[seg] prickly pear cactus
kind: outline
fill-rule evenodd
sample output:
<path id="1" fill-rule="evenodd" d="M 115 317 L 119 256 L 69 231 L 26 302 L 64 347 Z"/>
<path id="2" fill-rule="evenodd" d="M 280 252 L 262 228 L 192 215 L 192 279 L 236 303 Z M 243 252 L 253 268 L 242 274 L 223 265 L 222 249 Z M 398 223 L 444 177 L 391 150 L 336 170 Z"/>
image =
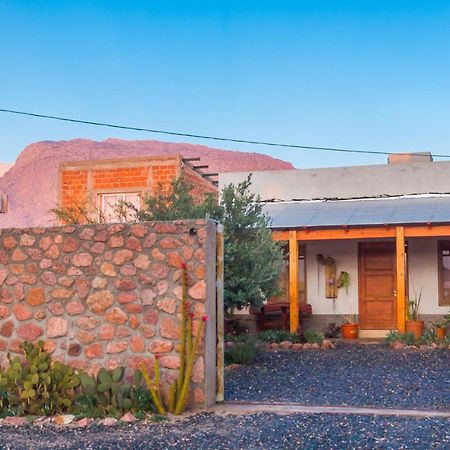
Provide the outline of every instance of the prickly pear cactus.
<path id="1" fill-rule="evenodd" d="M 79 379 L 72 368 L 52 360 L 51 356 L 43 350 L 43 342 L 39 341 L 36 345 L 26 341 L 22 345 L 24 358 L 17 356 L 12 358 L 8 353 L 9 368 L 0 370 L 0 389 L 4 391 L 0 401 L 1 408 L 14 409 L 23 414 L 50 414 L 67 411 L 71 405 L 74 397 L 74 390 L 79 384 Z"/>

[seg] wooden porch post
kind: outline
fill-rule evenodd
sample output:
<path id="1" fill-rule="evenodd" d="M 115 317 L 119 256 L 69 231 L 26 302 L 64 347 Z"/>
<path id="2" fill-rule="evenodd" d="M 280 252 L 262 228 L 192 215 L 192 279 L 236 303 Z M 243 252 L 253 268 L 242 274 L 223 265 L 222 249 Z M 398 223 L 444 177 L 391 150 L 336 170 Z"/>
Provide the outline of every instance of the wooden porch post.
<path id="1" fill-rule="evenodd" d="M 291 230 L 289 233 L 289 287 L 290 309 L 290 332 L 297 333 L 299 324 L 299 307 L 298 288 L 299 284 L 298 275 L 298 247 L 297 234 L 295 230 Z"/>
<path id="2" fill-rule="evenodd" d="M 397 330 L 403 333 L 405 332 L 406 310 L 406 296 L 405 273 L 405 249 L 404 226 L 396 226 L 396 272 L 397 294 L 396 299 L 397 311 Z"/>

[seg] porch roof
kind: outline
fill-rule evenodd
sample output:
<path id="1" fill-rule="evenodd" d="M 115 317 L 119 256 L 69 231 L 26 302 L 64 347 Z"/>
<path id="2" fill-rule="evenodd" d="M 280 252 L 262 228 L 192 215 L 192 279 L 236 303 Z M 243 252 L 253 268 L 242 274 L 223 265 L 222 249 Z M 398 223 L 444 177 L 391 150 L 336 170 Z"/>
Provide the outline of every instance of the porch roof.
<path id="1" fill-rule="evenodd" d="M 264 210 L 272 219 L 271 229 L 280 229 L 312 227 L 365 226 L 386 225 L 443 224 L 450 223 L 450 195 L 419 195 L 390 198 L 377 198 L 342 200 L 297 201 L 269 203 L 264 204 Z"/>

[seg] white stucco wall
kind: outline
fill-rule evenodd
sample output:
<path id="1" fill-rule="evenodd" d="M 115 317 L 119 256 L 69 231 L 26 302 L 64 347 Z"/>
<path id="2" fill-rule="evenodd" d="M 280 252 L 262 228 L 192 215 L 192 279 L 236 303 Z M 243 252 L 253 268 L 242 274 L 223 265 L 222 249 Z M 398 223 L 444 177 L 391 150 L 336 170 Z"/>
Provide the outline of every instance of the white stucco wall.
<path id="1" fill-rule="evenodd" d="M 358 313 L 358 241 L 312 241 L 307 243 L 306 249 L 307 281 L 307 298 L 313 309 L 313 314 L 334 314 L 341 315 Z M 422 289 L 422 299 L 419 312 L 423 314 L 447 314 L 450 310 L 450 306 L 438 306 L 438 268 L 437 239 L 414 238 L 408 240 L 409 288 L 410 294 L 419 293 Z M 330 256 L 336 260 L 338 276 L 341 270 L 348 272 L 350 276 L 350 283 L 348 295 L 343 287 L 338 290 L 338 297 L 335 301 L 325 298 L 325 267 L 317 264 L 316 254 L 322 254 L 326 257 Z M 318 281 L 318 265 L 320 272 L 320 278 Z"/>
<path id="2" fill-rule="evenodd" d="M 307 298 L 313 309 L 313 314 L 335 314 L 339 315 L 354 314 L 358 314 L 358 266 L 357 247 L 358 245 L 356 241 L 333 241 L 329 242 L 321 241 L 312 241 L 307 243 L 306 248 L 307 284 Z M 338 277 L 341 270 L 349 273 L 350 279 L 349 289 L 347 294 L 345 288 L 338 289 L 338 298 L 335 300 L 325 298 L 325 266 L 318 264 L 316 257 L 319 254 L 334 258 L 336 262 L 337 272 Z M 320 272 L 318 280 L 318 268 Z"/>
<path id="3" fill-rule="evenodd" d="M 422 298 L 419 313 L 426 314 L 447 314 L 450 310 L 450 306 L 439 306 L 438 289 L 438 264 L 437 243 L 438 239 L 430 238 L 426 239 L 422 238 L 408 239 L 409 288 L 410 295 L 419 294 L 422 290 Z"/>

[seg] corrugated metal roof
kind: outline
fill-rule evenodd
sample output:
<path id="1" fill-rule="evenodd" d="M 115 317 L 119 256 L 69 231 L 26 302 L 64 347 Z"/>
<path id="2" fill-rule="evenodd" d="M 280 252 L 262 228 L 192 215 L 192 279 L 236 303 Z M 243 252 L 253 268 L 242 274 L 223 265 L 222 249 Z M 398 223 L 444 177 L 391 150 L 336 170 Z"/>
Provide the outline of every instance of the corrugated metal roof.
<path id="1" fill-rule="evenodd" d="M 281 202 L 277 203 L 268 203 L 264 205 L 264 210 L 272 219 L 272 228 L 316 227 L 349 226 L 366 226 L 390 224 L 397 224 L 450 223 L 450 196 L 413 196 L 410 197 L 362 199 L 354 200 Z"/>

